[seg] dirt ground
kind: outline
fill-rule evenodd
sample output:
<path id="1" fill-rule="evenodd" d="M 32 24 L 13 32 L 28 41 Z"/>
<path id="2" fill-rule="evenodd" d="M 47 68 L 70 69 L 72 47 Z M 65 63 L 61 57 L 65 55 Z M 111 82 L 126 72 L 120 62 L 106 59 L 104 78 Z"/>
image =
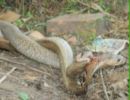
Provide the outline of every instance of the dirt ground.
<path id="1" fill-rule="evenodd" d="M 62 78 L 61 69 L 56 69 L 51 66 L 44 65 L 30 59 L 17 52 L 13 52 L 0 49 L 0 100 L 128 100 L 128 46 L 126 46 L 126 47 L 121 53 L 127 60 L 127 62 L 123 65 L 119 66 L 115 66 L 101 70 L 98 70 L 93 77 L 93 79 L 91 83 L 87 88 L 87 92 L 83 95 L 77 96 L 66 91 L 65 87 L 64 87 Z M 113 36 L 107 36 L 109 37 L 125 39 L 128 39 L 128 26 L 127 22 L 128 20 L 128 16 L 127 15 L 123 15 L 123 16 L 115 21 L 116 24 L 112 24 L 115 26 L 111 26 L 114 28 L 109 32 L 113 34 Z M 21 97 L 29 97 L 29 99 L 23 98 Z M 106 95 L 106 91 L 107 93 L 109 95 Z M 109 96 L 109 99 L 106 97 Z M 20 94 L 24 94 L 24 96 L 22 95 Z M 18 4 L 21 5 L 21 3 Z M 10 0 L 5 0 L 8 1 Z"/>
<path id="2" fill-rule="evenodd" d="M 0 79 L 13 69 L 14 69 L 10 75 L 1 83 L 0 84 L 0 100 L 20 100 L 20 95 L 22 93 L 23 93 L 27 94 L 30 99 L 28 100 L 107 100 L 106 97 L 103 87 L 103 84 L 101 80 L 101 74 L 99 70 L 94 76 L 92 83 L 88 86 L 88 90 L 85 95 L 78 96 L 71 94 L 65 90 L 62 80 L 61 70 L 59 69 L 54 69 L 53 67 L 38 63 L 38 62 L 31 60 L 17 52 L 13 52 L 2 50 L 0 50 Z M 121 66 L 108 68 L 103 70 L 103 76 L 104 82 L 108 92 L 110 100 L 127 100 L 128 93 L 127 91 L 128 67 L 128 63 L 125 63 L 127 64 Z M 127 59 L 128 57 L 127 47 L 122 53 Z M 23 99 L 21 99 L 21 100 L 25 100 Z"/>

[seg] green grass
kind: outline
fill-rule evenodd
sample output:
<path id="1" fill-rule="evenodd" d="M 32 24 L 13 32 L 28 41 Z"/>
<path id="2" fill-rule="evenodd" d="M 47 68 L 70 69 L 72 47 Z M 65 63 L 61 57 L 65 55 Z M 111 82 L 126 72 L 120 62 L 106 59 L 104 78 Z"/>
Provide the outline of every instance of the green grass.
<path id="1" fill-rule="evenodd" d="M 0 0 L 0 5 L 1 5 L 5 4 L 5 0 Z"/>
<path id="2" fill-rule="evenodd" d="M 68 0 L 64 7 L 62 11 L 64 13 L 73 13 L 79 10 L 81 8 L 79 8 L 77 0 Z"/>

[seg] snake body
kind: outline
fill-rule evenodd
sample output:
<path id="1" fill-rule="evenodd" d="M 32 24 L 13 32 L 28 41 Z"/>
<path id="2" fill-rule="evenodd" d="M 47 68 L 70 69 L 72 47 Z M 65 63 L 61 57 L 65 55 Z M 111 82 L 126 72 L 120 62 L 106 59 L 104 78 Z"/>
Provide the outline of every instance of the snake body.
<path id="1" fill-rule="evenodd" d="M 38 43 L 22 33 L 19 29 L 19 28 L 12 24 L 8 22 L 2 21 L 0 21 L 0 29 L 2 33 L 7 40 L 9 40 L 9 41 L 13 47 L 15 47 L 17 51 L 18 51 L 24 55 L 32 59 L 45 64 L 54 66 L 58 66 L 60 65 L 59 63 L 59 59 L 57 55 L 58 54 L 56 54 L 53 52 L 44 47 L 40 46 Z"/>
<path id="2" fill-rule="evenodd" d="M 73 58 L 73 54 L 72 50 L 70 46 L 64 39 L 57 37 L 51 37 L 47 38 L 42 42 L 48 42 L 53 45 L 54 48 L 56 49 L 57 53 L 52 52 L 51 50 L 46 48 L 45 46 L 41 46 L 39 43 L 32 39 L 27 36 L 20 31 L 18 27 L 8 22 L 4 21 L 0 21 L 0 30 L 4 36 L 16 50 L 27 57 L 44 64 L 51 65 L 55 67 L 61 67 L 62 75 L 64 84 L 67 90 L 71 91 L 72 93 L 79 94 L 84 93 L 86 90 L 86 84 L 82 85 L 77 83 L 76 79 L 76 75 L 81 74 L 81 72 L 83 72 L 85 68 L 85 66 L 87 62 L 75 63 L 74 64 Z M 117 55 L 113 55 L 108 58 L 105 58 L 103 59 L 105 63 L 105 65 L 111 65 L 109 66 L 119 65 L 124 63 L 124 58 Z"/>
<path id="3" fill-rule="evenodd" d="M 71 48 L 69 44 L 63 39 L 58 37 L 53 37 L 47 38 L 42 42 L 48 42 L 54 45 L 57 50 L 58 55 L 45 47 L 40 45 L 40 44 L 27 36 L 20 31 L 18 27 L 13 24 L 10 23 L 5 21 L 0 21 L 0 30 L 6 39 L 9 40 L 10 44 L 19 52 L 27 57 L 44 64 L 51 65 L 57 67 L 61 66 L 61 69 L 63 77 L 63 81 L 67 90 L 69 90 L 73 93 L 79 94 L 80 93 L 85 91 L 84 89 L 85 87 L 80 86 L 82 85 L 77 84 L 74 78 L 70 78 L 67 74 L 67 68 L 70 67 L 74 68 L 75 72 L 77 70 L 75 64 L 73 66 L 73 53 Z M 85 64 L 86 63 L 81 63 L 81 66 L 84 66 Z"/>

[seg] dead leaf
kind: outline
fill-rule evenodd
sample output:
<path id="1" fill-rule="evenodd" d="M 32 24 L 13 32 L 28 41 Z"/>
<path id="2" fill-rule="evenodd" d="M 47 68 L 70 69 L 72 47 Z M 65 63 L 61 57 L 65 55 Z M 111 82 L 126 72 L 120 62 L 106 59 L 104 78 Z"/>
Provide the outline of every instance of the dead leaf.
<path id="1" fill-rule="evenodd" d="M 0 20 L 8 21 L 9 22 L 13 22 L 20 18 L 20 15 L 12 11 L 8 11 L 0 15 Z"/>
<path id="2" fill-rule="evenodd" d="M 51 88 L 51 85 L 47 84 L 49 83 L 44 82 L 43 86 L 44 84 L 44 87 L 49 88 Z"/>
<path id="3" fill-rule="evenodd" d="M 114 89 L 114 90 L 121 89 L 127 90 L 128 89 L 127 84 L 128 86 L 128 80 L 126 79 L 122 79 L 124 80 L 121 80 L 111 85 L 110 87 Z"/>
<path id="4" fill-rule="evenodd" d="M 37 73 L 28 71 L 27 70 L 23 76 L 24 79 L 26 80 L 33 81 L 37 79 L 38 77 Z"/>
<path id="5" fill-rule="evenodd" d="M 110 83 L 111 81 L 111 83 L 110 87 L 114 89 L 115 90 L 120 89 L 127 90 L 128 86 L 127 88 L 128 82 L 127 78 L 128 80 L 128 71 L 125 71 L 121 72 L 117 72 L 113 73 L 105 79 L 108 81 L 108 79 Z"/>
<path id="6" fill-rule="evenodd" d="M 33 81 L 37 79 L 37 77 L 35 76 L 26 75 L 24 78 L 26 80 Z"/>
<path id="7" fill-rule="evenodd" d="M 10 45 L 9 41 L 5 39 L 2 37 L 0 37 L 0 49 L 3 49 L 11 51 L 15 51 L 15 49 Z"/>
<path id="8" fill-rule="evenodd" d="M 70 36 L 72 37 L 68 38 L 68 40 L 67 40 L 70 44 L 75 45 L 77 44 L 77 40 L 75 36 Z"/>
<path id="9" fill-rule="evenodd" d="M 122 72 L 116 72 L 112 73 L 109 77 L 108 75 L 107 81 L 108 80 L 113 83 L 114 82 L 120 81 L 124 79 L 128 78 L 128 71 L 124 71 Z"/>
<path id="10" fill-rule="evenodd" d="M 38 31 L 32 31 L 28 36 L 34 39 L 35 40 L 40 40 L 45 38 L 43 34 Z"/>

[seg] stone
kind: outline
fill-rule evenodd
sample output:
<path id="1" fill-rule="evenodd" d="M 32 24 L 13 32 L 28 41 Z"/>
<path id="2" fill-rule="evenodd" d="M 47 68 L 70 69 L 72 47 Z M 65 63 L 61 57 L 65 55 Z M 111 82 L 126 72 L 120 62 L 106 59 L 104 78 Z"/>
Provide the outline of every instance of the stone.
<path id="1" fill-rule="evenodd" d="M 75 35 L 76 35 L 77 39 L 81 42 L 79 43 L 87 44 L 91 43 L 91 41 L 97 37 L 99 35 L 103 36 L 108 33 L 111 27 L 110 26 L 109 20 L 107 20 L 107 18 L 104 14 L 100 13 L 95 13 L 97 14 L 70 14 L 56 17 L 56 18 L 51 19 L 47 21 L 47 33 L 50 34 L 52 35 L 50 36 L 63 36 L 64 34 Z"/>
<path id="2" fill-rule="evenodd" d="M 56 35 L 57 36 L 65 34 L 80 34 L 84 36 L 83 34 L 91 34 L 95 33 L 102 34 L 108 31 L 108 28 L 106 24 L 105 16 L 103 14 L 99 13 L 95 14 L 72 14 L 60 16 L 57 17 L 49 20 L 47 22 L 47 33 L 52 33 L 52 35 Z"/>

